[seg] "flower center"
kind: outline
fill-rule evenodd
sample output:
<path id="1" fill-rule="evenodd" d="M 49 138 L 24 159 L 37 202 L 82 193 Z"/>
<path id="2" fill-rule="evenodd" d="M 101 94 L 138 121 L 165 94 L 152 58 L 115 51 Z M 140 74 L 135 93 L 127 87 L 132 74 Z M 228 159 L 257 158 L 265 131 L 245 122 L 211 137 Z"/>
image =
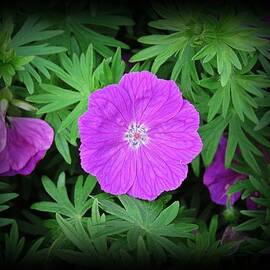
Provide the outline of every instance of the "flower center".
<path id="1" fill-rule="evenodd" d="M 125 139 L 129 144 L 131 148 L 138 149 L 143 143 L 144 145 L 147 143 L 148 139 L 147 132 L 147 128 L 142 124 L 131 123 L 126 133 L 125 134 Z"/>

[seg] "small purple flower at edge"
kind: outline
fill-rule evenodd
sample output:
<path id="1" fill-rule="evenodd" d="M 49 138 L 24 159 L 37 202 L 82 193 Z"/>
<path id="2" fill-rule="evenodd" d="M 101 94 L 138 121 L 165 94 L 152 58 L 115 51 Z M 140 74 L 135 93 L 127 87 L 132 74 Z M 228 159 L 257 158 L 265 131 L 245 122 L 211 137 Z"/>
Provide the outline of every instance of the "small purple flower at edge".
<path id="1" fill-rule="evenodd" d="M 238 180 L 245 178 L 245 176 L 225 167 L 224 165 L 225 161 L 225 157 L 227 141 L 226 137 L 222 137 L 219 144 L 213 163 L 206 169 L 204 175 L 203 180 L 204 184 L 208 187 L 212 201 L 218 204 L 222 205 L 226 205 L 227 199 L 227 195 L 226 195 L 228 188 Z M 230 202 L 232 205 L 238 200 L 240 196 L 240 192 L 236 192 L 238 193 L 233 194 Z"/>
<path id="2" fill-rule="evenodd" d="M 46 152 L 50 147 L 53 141 L 54 132 L 52 128 L 44 121 L 40 119 L 19 117 L 9 117 L 5 115 L 4 100 L 0 101 L 0 176 L 12 176 L 17 174 L 28 175 L 33 171 L 37 164 L 44 156 Z"/>
<path id="3" fill-rule="evenodd" d="M 182 98 L 182 94 L 174 81 L 158 79 L 155 75 L 146 71 L 141 72 L 133 72 L 124 75 L 119 83 L 107 86 L 90 95 L 89 100 L 88 111 L 79 118 L 79 127 L 81 142 L 80 150 L 81 164 L 85 171 L 96 176 L 99 183 L 104 191 L 115 195 L 126 194 L 140 199 L 153 200 L 164 191 L 173 190 L 180 186 L 183 181 L 187 176 L 188 168 L 187 164 L 191 162 L 200 152 L 202 148 L 202 142 L 197 131 L 199 127 L 199 115 L 194 106 Z"/>
<path id="4" fill-rule="evenodd" d="M 225 156 L 227 143 L 227 139 L 223 136 L 222 136 L 213 162 L 205 171 L 203 179 L 204 184 L 206 185 L 210 193 L 211 199 L 214 202 L 220 205 L 226 205 L 227 201 L 227 191 L 231 185 L 240 180 L 244 180 L 247 176 L 239 173 L 224 167 L 225 161 Z M 253 210 L 257 209 L 256 204 L 252 201 L 251 197 L 257 197 L 260 195 L 257 193 L 255 193 L 246 199 L 246 205 L 248 209 Z M 233 205 L 240 197 L 240 191 L 232 195 L 230 199 L 230 204 Z"/>

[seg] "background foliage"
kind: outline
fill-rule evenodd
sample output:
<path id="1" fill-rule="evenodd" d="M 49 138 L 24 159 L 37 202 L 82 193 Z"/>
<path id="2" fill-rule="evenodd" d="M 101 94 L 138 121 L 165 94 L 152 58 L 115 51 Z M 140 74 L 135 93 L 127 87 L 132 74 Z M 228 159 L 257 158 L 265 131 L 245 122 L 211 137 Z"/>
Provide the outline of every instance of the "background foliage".
<path id="1" fill-rule="evenodd" d="M 0 263 L 8 265 L 13 264 L 24 265 L 36 263 L 49 264 L 76 264 L 87 267 L 92 266 L 102 267 L 108 264 L 133 265 L 153 265 L 160 268 L 166 263 L 172 266 L 193 263 L 220 265 L 225 259 L 233 263 L 240 258 L 244 258 L 245 263 L 256 262 L 261 261 L 262 254 L 269 254 L 270 226 L 270 167 L 269 163 L 270 83 L 270 27 L 263 11 L 254 5 L 242 7 L 236 4 L 229 6 L 214 5 L 211 9 L 188 6 L 180 1 L 159 3 L 146 3 L 143 7 L 129 6 L 124 2 L 115 5 L 99 1 L 78 3 L 66 2 L 64 8 L 60 2 L 27 6 L 20 4 L 15 8 L 2 8 L 0 30 L 0 73 L 1 83 L 0 98 L 5 97 L 10 101 L 9 114 L 39 117 L 49 122 L 55 131 L 54 145 L 44 159 L 30 176 L 2 177 L 0 181 Z M 179 190 L 163 195 L 155 202 L 145 202 L 125 196 L 112 196 L 102 192 L 93 177 L 85 174 L 81 169 L 78 153 L 79 140 L 77 118 L 87 109 L 88 94 L 106 85 L 118 82 L 123 74 L 130 71 L 149 70 L 162 78 L 176 80 L 185 97 L 195 105 L 201 116 L 200 132 L 204 145 L 201 155 L 194 160 L 188 178 Z M 228 138 L 225 161 L 225 166 L 246 175 L 247 180 L 236 183 L 229 189 L 228 194 L 241 191 L 241 199 L 235 206 L 226 209 L 211 202 L 208 192 L 202 182 L 203 171 L 213 161 L 220 138 L 225 133 Z M 247 210 L 245 199 L 257 191 L 261 197 L 251 199 L 258 205 L 257 210 Z"/>

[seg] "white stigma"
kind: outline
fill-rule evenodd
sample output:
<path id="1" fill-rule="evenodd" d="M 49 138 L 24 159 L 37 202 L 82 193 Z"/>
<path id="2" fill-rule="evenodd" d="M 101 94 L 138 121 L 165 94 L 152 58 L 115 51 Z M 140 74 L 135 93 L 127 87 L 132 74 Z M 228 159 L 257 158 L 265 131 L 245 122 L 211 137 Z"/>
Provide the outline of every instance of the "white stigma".
<path id="1" fill-rule="evenodd" d="M 147 128 L 142 124 L 131 123 L 126 133 L 125 134 L 125 139 L 133 149 L 138 149 L 142 144 L 144 145 L 147 143 L 148 139 L 147 132 Z"/>

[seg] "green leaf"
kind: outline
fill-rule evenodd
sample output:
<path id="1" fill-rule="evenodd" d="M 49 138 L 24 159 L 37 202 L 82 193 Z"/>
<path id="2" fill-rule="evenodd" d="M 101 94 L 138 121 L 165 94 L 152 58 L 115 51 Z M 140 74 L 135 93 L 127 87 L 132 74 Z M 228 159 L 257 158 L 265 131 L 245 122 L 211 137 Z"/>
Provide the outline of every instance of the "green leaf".
<path id="1" fill-rule="evenodd" d="M 48 92 L 50 94 L 47 94 L 35 95 L 27 98 L 28 101 L 39 103 L 46 103 L 50 102 L 50 103 L 44 106 L 37 111 L 37 113 L 41 114 L 46 113 L 53 112 L 78 102 L 82 99 L 82 97 L 79 93 L 58 87 L 53 85 L 46 84 L 42 84 L 40 85 L 44 92 Z M 63 100 L 63 96 L 65 97 Z"/>
<path id="2" fill-rule="evenodd" d="M 229 166 L 232 160 L 233 156 L 233 151 L 236 151 L 236 148 L 238 144 L 243 158 L 255 172 L 260 172 L 260 170 L 257 162 L 254 156 L 255 155 L 261 155 L 260 151 L 254 146 L 243 130 L 243 128 L 245 124 L 241 121 L 240 120 L 236 114 L 235 114 L 230 118 L 229 129 L 229 139 L 225 159 L 225 166 Z"/>
<path id="3" fill-rule="evenodd" d="M 38 18 L 38 16 L 32 15 L 33 16 L 29 16 L 20 29 L 13 37 L 11 41 L 11 44 L 14 48 L 22 46 L 26 44 L 28 44 L 35 41 L 46 40 L 52 37 L 60 34 L 64 32 L 60 30 L 45 30 L 51 25 L 47 22 L 43 21 Z"/>
<path id="4" fill-rule="evenodd" d="M 71 164 L 71 159 L 69 147 L 68 143 L 64 136 L 61 136 L 63 135 L 57 133 L 55 136 L 54 141 L 57 148 L 59 152 L 63 157 L 68 164 Z"/>
<path id="5" fill-rule="evenodd" d="M 29 265 L 30 263 L 42 261 L 42 260 L 44 257 L 44 251 L 43 253 L 41 249 L 40 251 L 40 248 L 44 241 L 44 238 L 40 238 L 33 243 L 30 244 L 32 244 L 30 248 L 27 252 L 26 254 L 20 263 L 23 265 Z"/>
<path id="6" fill-rule="evenodd" d="M 172 43 L 169 47 L 158 55 L 155 59 L 152 66 L 151 71 L 152 72 L 156 74 L 162 64 L 165 62 L 172 56 L 176 53 L 178 48 L 178 44 L 176 43 L 177 44 Z"/>
<path id="7" fill-rule="evenodd" d="M 89 195 L 93 190 L 96 185 L 97 181 L 96 181 L 95 177 L 88 175 L 84 183 L 83 182 L 83 177 L 81 176 L 79 176 L 77 180 L 75 185 L 74 196 L 74 204 L 76 211 L 82 215 L 89 209 L 90 205 L 90 200 L 88 197 Z"/>
<path id="8" fill-rule="evenodd" d="M 56 213 L 56 218 L 57 222 L 61 228 L 67 238 L 77 247 L 90 257 L 95 257 L 95 251 L 93 246 L 92 245 L 91 241 L 87 235 L 85 231 L 82 231 L 85 233 L 78 233 L 76 229 L 73 225 L 68 222 L 68 221 L 61 217 L 61 215 L 57 214 Z"/>
<path id="9" fill-rule="evenodd" d="M 232 184 L 229 188 L 227 192 L 228 195 L 231 195 L 237 192 L 242 192 L 244 190 L 250 190 L 252 187 L 251 183 L 249 182 L 251 181 L 246 180 L 244 181 L 236 181 L 233 185 Z"/>
<path id="10" fill-rule="evenodd" d="M 99 200 L 103 209 L 115 218 L 111 221 L 107 221 L 102 235 L 113 235 L 126 232 L 127 240 L 131 248 L 136 248 L 134 243 L 141 237 L 147 239 L 147 243 L 159 250 L 160 253 L 164 252 L 163 249 L 170 249 L 170 253 L 172 250 L 166 245 L 162 246 L 158 241 L 170 242 L 167 238 L 173 237 L 174 238 L 181 237 L 188 238 L 192 238 L 192 231 L 198 228 L 198 225 L 177 221 L 171 223 L 175 220 L 179 210 L 179 202 L 175 202 L 164 210 L 164 202 L 160 199 L 153 202 L 148 202 L 139 200 L 123 195 L 118 197 L 123 207 L 114 202 L 107 200 Z"/>
<path id="11" fill-rule="evenodd" d="M 122 62 L 121 51 L 118 47 L 112 59 L 112 63 L 111 68 L 113 77 L 113 81 L 114 83 L 118 83 L 120 80 L 123 74 L 125 69 L 125 64 L 123 60 Z"/>
<path id="12" fill-rule="evenodd" d="M 61 30 L 55 30 L 48 29 L 53 25 L 48 20 L 44 20 L 36 15 L 32 15 L 27 17 L 27 18 L 15 35 L 11 36 L 11 30 L 9 34 L 9 38 L 6 42 L 5 49 L 9 48 L 9 50 L 5 51 L 4 56 L 9 54 L 8 61 L 4 61 L 6 64 L 1 71 L 1 65 L 0 68 L 0 75 L 5 81 L 7 85 L 11 85 L 12 77 L 17 74 L 16 79 L 24 83 L 30 95 L 34 92 L 35 82 L 41 83 L 42 78 L 39 73 L 39 71 L 48 78 L 49 74 L 46 66 L 50 61 L 42 57 L 52 54 L 56 54 L 67 50 L 64 47 L 52 46 L 47 43 L 47 40 L 63 33 Z M 38 57 L 37 61 L 34 57 Z M 7 30 L 3 29 L 4 33 Z"/>
<path id="13" fill-rule="evenodd" d="M 179 209 L 179 202 L 177 201 L 175 202 L 161 212 L 154 222 L 153 225 L 153 226 L 157 225 L 167 225 L 171 223 L 176 217 L 178 213 Z"/>
<path id="14" fill-rule="evenodd" d="M 19 194 L 13 193 L 3 193 L 5 194 L 0 194 L 0 204 L 6 203 L 7 202 L 19 196 L 17 195 Z"/>
<path id="15" fill-rule="evenodd" d="M 211 220 L 209 227 L 209 243 L 211 243 L 215 242 L 216 238 L 216 234 L 218 226 L 218 220 L 216 215 L 214 215 Z"/>
<path id="16" fill-rule="evenodd" d="M 139 263 L 140 264 L 145 266 L 150 264 L 150 255 L 147 249 L 144 241 L 142 237 L 141 236 L 138 238 L 137 245 L 137 260 Z"/>
<path id="17" fill-rule="evenodd" d="M 219 111 L 221 107 L 223 99 L 223 91 L 226 90 L 222 88 L 218 90 L 217 90 L 211 98 L 208 104 L 209 108 L 207 121 L 210 122 L 216 115 Z"/>
<path id="18" fill-rule="evenodd" d="M 158 55 L 163 52 L 166 47 L 167 46 L 161 45 L 156 45 L 149 48 L 144 49 L 132 56 L 129 61 L 132 62 L 143 61 L 147 59 L 152 58 Z"/>
<path id="19" fill-rule="evenodd" d="M 59 152 L 63 157 L 67 163 L 71 163 L 71 159 L 69 146 L 68 142 L 70 142 L 70 137 L 66 129 L 61 132 L 57 132 L 55 135 L 55 143 L 56 147 Z M 59 110 L 58 112 L 50 113 L 48 113 L 46 117 L 46 121 L 47 121 L 51 124 L 54 129 L 58 131 L 60 127 L 60 125 L 65 121 L 62 121 L 61 116 L 62 114 Z M 66 117 L 66 113 L 64 111 L 64 117 Z"/>
<path id="20" fill-rule="evenodd" d="M 237 138 L 238 134 L 237 135 L 238 130 L 238 126 L 239 124 L 235 117 L 233 117 L 230 122 L 229 125 L 229 132 L 227 144 L 225 158 L 225 167 L 229 167 L 230 166 L 234 156 L 236 149 L 238 141 L 236 138 Z"/>
<path id="21" fill-rule="evenodd" d="M 86 50 L 89 44 L 92 43 L 94 48 L 96 52 L 98 52 L 101 56 L 106 57 L 112 56 L 113 52 L 109 47 L 118 47 L 127 49 L 130 47 L 129 46 L 122 42 L 110 36 L 107 36 L 97 32 L 85 26 L 83 21 L 78 20 L 71 16 L 68 22 L 65 26 L 66 29 L 68 34 L 67 36 L 67 40 L 70 40 L 70 38 L 73 34 L 75 36 L 82 50 Z"/>
<path id="22" fill-rule="evenodd" d="M 191 162 L 193 163 L 191 163 L 194 174 L 198 177 L 199 177 L 200 173 L 200 157 L 199 155 Z"/>
<path id="23" fill-rule="evenodd" d="M 213 159 L 215 154 L 221 137 L 223 133 L 229 122 L 229 118 L 224 118 L 221 116 L 219 116 L 215 118 L 215 119 L 208 123 L 202 126 L 199 131 L 202 137 L 203 143 L 203 148 L 202 155 L 204 162 L 206 166 L 210 165 Z"/>
<path id="24" fill-rule="evenodd" d="M 19 196 L 18 195 L 17 193 L 8 192 L 10 189 L 10 185 L 4 182 L 0 182 L 0 192 L 1 190 L 0 199 L 0 212 L 2 212 L 8 209 L 9 209 L 10 206 L 6 204 L 4 203 L 6 203 Z M 0 217 L 0 227 L 2 227 L 10 224 L 14 222 L 13 219 L 5 218 Z"/>
<path id="25" fill-rule="evenodd" d="M 49 201 L 34 203 L 31 208 L 41 211 L 47 212 L 51 212 L 56 213 L 67 216 L 67 217 L 76 219 L 83 216 L 87 210 L 91 207 L 91 198 L 88 198 L 89 192 L 90 194 L 95 184 L 95 182 L 92 177 L 88 177 L 83 186 L 82 185 L 83 178 L 81 177 L 78 178 L 78 183 L 75 187 L 74 200 L 74 205 L 70 200 L 67 191 L 65 183 L 65 173 L 60 173 L 56 186 L 48 177 L 44 176 L 42 180 L 43 185 L 47 193 L 53 198 L 55 202 L 51 202 Z"/>
<path id="26" fill-rule="evenodd" d="M 251 183 L 255 188 L 258 191 L 262 194 L 267 198 L 269 198 L 270 191 L 270 187 L 268 183 L 266 182 L 261 178 L 257 178 L 257 177 L 255 178 L 254 176 L 250 176 L 249 178 Z"/>
<path id="27" fill-rule="evenodd" d="M 270 110 L 266 112 L 262 117 L 257 125 L 256 124 L 255 130 L 260 130 L 264 128 L 270 124 Z"/>
<path id="28" fill-rule="evenodd" d="M 17 223 L 15 222 L 13 222 L 11 227 L 10 234 L 5 234 L 5 251 L 4 255 L 6 263 L 13 264 L 17 261 L 21 253 L 24 246 L 25 240 L 24 238 L 19 239 L 19 235 Z"/>
<path id="29" fill-rule="evenodd" d="M 244 222 L 239 225 L 233 228 L 237 231 L 251 231 L 256 229 L 261 226 L 262 222 L 263 224 L 263 219 L 261 218 L 254 218 L 249 220 L 245 222 Z"/>

